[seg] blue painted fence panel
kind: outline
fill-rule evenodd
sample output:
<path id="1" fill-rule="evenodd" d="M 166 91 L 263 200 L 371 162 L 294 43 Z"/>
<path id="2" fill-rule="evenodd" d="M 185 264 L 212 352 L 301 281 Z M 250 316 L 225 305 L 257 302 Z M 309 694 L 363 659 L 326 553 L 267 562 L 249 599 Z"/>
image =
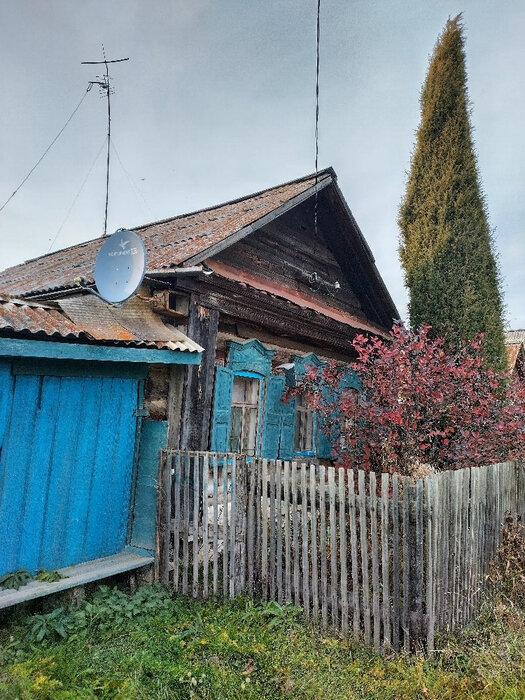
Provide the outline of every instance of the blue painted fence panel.
<path id="1" fill-rule="evenodd" d="M 63 377 L 40 375 L 12 375 L 9 363 L 0 361 L 0 574 L 17 569 L 57 568 L 121 551 L 126 544 L 136 427 L 134 410 L 137 406 L 139 382 L 138 378 L 92 377 Z"/>

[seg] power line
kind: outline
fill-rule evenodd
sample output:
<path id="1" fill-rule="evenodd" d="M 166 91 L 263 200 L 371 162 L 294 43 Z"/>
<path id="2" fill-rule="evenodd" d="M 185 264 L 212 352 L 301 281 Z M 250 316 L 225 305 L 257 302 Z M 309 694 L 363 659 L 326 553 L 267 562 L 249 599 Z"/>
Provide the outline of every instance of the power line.
<path id="1" fill-rule="evenodd" d="M 142 193 L 134 181 L 132 177 L 122 162 L 117 149 L 113 137 L 111 140 L 111 145 L 114 151 L 118 161 L 121 167 L 129 182 L 131 187 L 134 191 L 142 200 L 148 211 L 151 216 L 153 216 L 152 210 Z"/>
<path id="2" fill-rule="evenodd" d="M 66 214 L 66 215 L 52 241 L 46 253 L 50 253 L 53 246 L 58 238 L 72 211 L 79 197 L 82 192 L 97 161 L 106 143 L 106 139 L 105 137 L 93 161 L 90 166 L 86 176 L 85 177 Z"/>
<path id="3" fill-rule="evenodd" d="M 93 85 L 89 83 L 87 88 L 82 98 L 60 131 L 46 149 L 40 158 L 18 186 L 0 208 L 0 212 L 4 209 L 9 202 L 18 192 L 41 162 L 58 139 L 66 128 L 81 105 Z"/>
<path id="4" fill-rule="evenodd" d="M 318 165 L 319 143 L 319 86 L 320 64 L 320 16 L 321 0 L 317 0 L 317 7 L 316 40 L 316 87 L 315 94 L 316 98 L 315 119 L 315 184 L 317 188 L 318 182 Z M 318 192 L 316 188 L 315 192 L 314 209 L 314 234 L 317 239 L 318 221 Z"/>

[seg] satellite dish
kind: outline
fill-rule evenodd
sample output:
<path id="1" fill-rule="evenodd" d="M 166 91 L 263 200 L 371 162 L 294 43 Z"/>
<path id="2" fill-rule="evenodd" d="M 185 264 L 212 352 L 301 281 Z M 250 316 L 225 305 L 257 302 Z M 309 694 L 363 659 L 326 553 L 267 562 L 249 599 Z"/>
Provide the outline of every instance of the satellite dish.
<path id="1" fill-rule="evenodd" d="M 146 267 L 146 251 L 142 240 L 134 231 L 122 230 L 111 235 L 102 245 L 96 258 L 94 274 L 95 281 L 99 295 L 109 303 L 116 303 L 123 302 L 135 293 L 142 281 Z"/>

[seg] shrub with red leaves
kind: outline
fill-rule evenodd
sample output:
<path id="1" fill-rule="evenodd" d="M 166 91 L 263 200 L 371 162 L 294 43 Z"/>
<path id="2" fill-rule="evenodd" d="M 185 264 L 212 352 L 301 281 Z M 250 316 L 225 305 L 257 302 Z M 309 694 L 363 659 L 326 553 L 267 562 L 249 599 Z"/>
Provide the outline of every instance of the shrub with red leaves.
<path id="1" fill-rule="evenodd" d="M 409 474 L 422 465 L 435 469 L 454 469 L 525 457 L 525 385 L 518 380 L 484 365 L 481 352 L 482 338 L 478 338 L 454 351 L 446 350 L 443 339 L 429 337 L 429 325 L 414 333 L 398 323 L 393 328 L 388 339 L 359 335 L 352 341 L 359 358 L 350 367 L 359 377 L 363 390 L 348 389 L 348 368 L 329 363 L 321 369 L 311 368 L 293 393 L 302 393 L 307 402 L 319 411 L 325 433 L 330 434 L 335 458 L 344 466 Z"/>

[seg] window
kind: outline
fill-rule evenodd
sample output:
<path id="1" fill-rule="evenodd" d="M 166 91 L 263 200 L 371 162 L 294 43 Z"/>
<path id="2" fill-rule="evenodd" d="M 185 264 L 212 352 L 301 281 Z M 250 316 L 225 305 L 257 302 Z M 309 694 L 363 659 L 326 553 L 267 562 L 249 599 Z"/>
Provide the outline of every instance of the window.
<path id="1" fill-rule="evenodd" d="M 260 380 L 253 378 L 239 375 L 235 375 L 233 380 L 232 401 L 231 426 L 229 444 L 229 451 L 255 456 L 256 451 L 260 385 Z"/>
<path id="2" fill-rule="evenodd" d="M 294 452 L 299 453 L 314 453 L 315 449 L 315 444 L 314 440 L 315 432 L 315 411 L 306 404 L 301 396 L 297 396 L 295 400 L 295 423 L 294 446 Z"/>

